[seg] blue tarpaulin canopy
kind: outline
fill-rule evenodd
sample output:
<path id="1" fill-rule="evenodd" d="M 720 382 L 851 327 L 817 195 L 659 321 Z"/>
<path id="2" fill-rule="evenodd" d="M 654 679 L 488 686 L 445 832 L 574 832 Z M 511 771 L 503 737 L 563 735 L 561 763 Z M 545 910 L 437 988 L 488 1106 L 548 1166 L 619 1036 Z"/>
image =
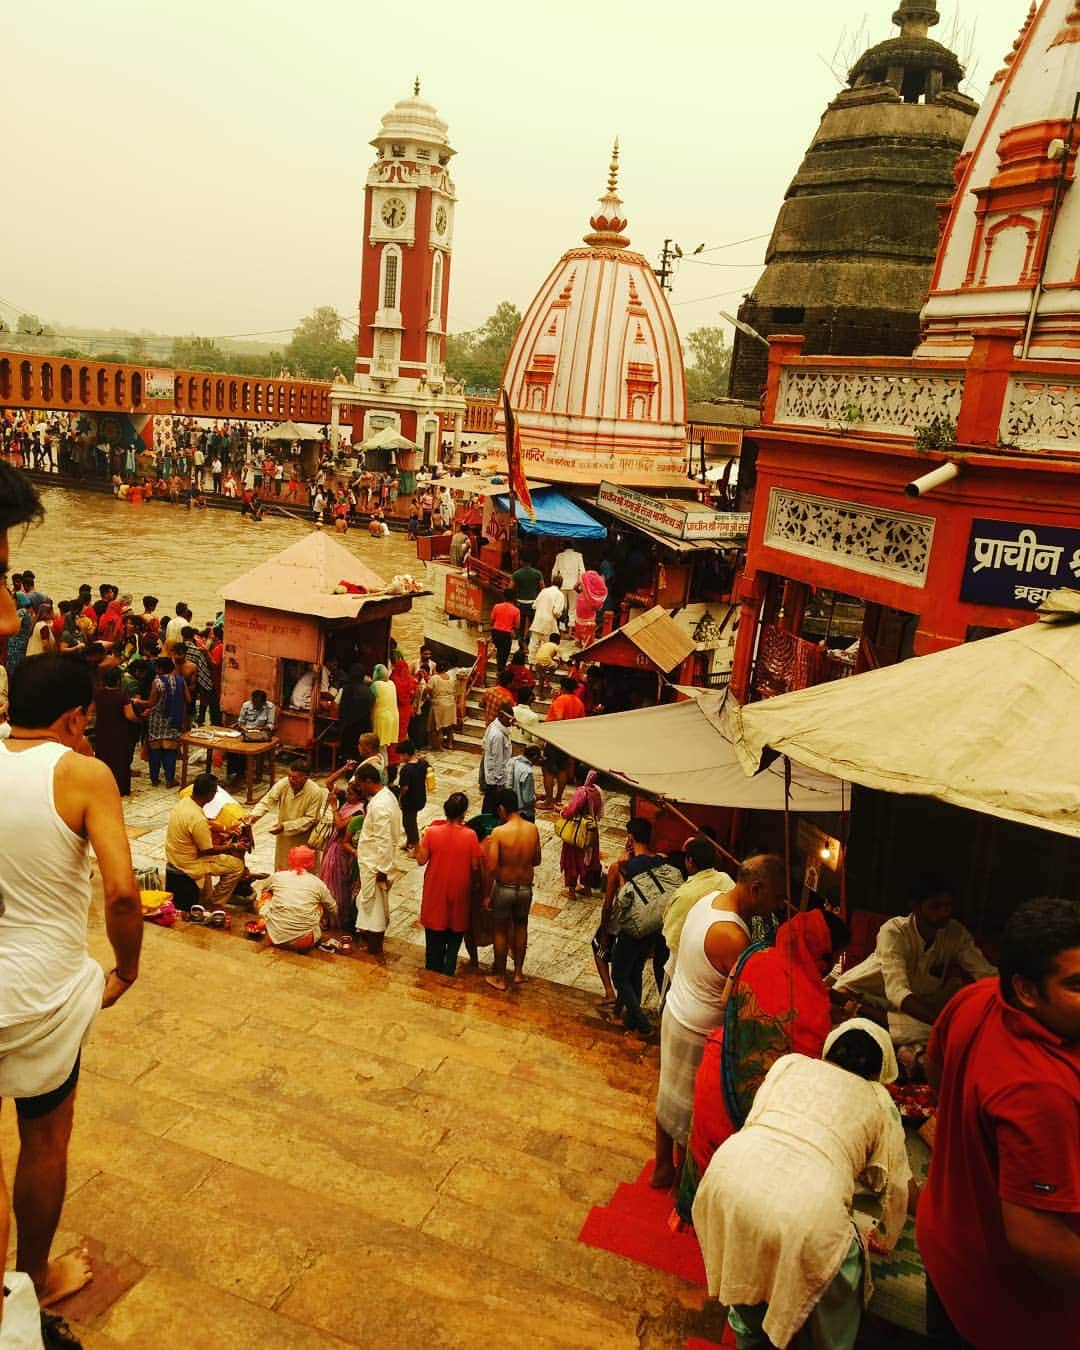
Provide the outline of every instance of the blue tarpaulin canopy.
<path id="1" fill-rule="evenodd" d="M 519 530 L 524 534 L 542 536 L 554 536 L 572 539 L 600 539 L 606 537 L 607 532 L 604 526 L 589 515 L 575 503 L 554 488 L 541 488 L 531 492 L 536 519 L 531 521 L 519 502 L 516 508 L 516 516 Z M 496 507 L 506 514 L 510 511 L 509 499 L 509 495 L 496 497 Z"/>

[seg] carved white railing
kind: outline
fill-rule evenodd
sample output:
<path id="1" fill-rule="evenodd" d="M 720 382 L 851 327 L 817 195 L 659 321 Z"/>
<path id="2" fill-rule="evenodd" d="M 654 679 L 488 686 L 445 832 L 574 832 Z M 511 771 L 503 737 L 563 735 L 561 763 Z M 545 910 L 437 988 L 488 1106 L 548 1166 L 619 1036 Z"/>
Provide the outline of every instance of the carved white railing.
<path id="1" fill-rule="evenodd" d="M 934 534 L 934 518 L 909 512 L 888 510 L 776 487 L 770 489 L 763 544 L 853 570 L 919 586 L 925 584 Z"/>
<path id="2" fill-rule="evenodd" d="M 914 375 L 906 371 L 838 369 L 798 366 L 782 366 L 774 422 L 834 429 L 867 429 L 891 435 L 911 436 L 937 418 L 957 422 L 964 386 L 964 371 Z"/>
<path id="3" fill-rule="evenodd" d="M 1014 376 L 1010 378 L 1003 407 L 1000 434 L 1001 444 L 1028 450 L 1074 451 L 1080 454 L 1080 379 Z"/>

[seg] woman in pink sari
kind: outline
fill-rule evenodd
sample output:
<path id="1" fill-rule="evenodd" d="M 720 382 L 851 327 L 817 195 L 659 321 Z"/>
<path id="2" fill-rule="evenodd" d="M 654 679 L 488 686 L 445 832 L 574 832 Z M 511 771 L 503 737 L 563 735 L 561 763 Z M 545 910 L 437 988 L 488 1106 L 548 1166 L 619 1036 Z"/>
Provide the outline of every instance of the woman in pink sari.
<path id="1" fill-rule="evenodd" d="M 599 572 L 587 570 L 582 575 L 576 600 L 576 619 L 574 627 L 574 637 L 582 647 L 588 646 L 594 639 L 596 630 L 596 617 L 606 601 L 608 592 L 606 581 Z"/>
<path id="2" fill-rule="evenodd" d="M 346 832 L 349 820 L 363 810 L 364 800 L 350 777 L 346 785 L 345 802 L 334 812 L 335 834 L 323 851 L 323 859 L 320 874 L 323 881 L 334 897 L 336 908 L 336 928 L 350 933 L 353 903 L 352 891 L 355 866 L 355 847 L 350 847 Z M 337 778 L 347 772 L 351 775 L 356 766 L 355 761 L 350 761 L 327 779 L 325 786 L 332 793 Z"/>
<path id="3" fill-rule="evenodd" d="M 597 774 L 590 770 L 560 813 L 565 820 L 579 818 L 592 822 L 584 842 L 579 846 L 564 840 L 560 857 L 560 866 L 570 900 L 576 898 L 577 887 L 581 885 L 583 897 L 589 898 L 593 885 L 600 885 L 601 865 L 599 845 L 599 821 L 603 810 L 602 795 L 595 785 Z"/>

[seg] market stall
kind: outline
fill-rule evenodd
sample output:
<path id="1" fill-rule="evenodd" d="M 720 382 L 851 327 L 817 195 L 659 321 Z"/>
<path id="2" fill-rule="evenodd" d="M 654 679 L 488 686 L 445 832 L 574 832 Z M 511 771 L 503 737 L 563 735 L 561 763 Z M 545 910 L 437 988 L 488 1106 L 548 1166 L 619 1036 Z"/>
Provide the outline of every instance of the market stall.
<path id="1" fill-rule="evenodd" d="M 328 695 L 333 677 L 359 661 L 369 670 L 387 657 L 392 616 L 410 610 L 414 593 L 407 578 L 388 583 L 372 572 L 347 548 L 317 530 L 224 587 L 225 653 L 223 662 L 221 707 L 234 716 L 254 688 L 262 688 L 277 709 L 276 735 L 283 745 L 310 750 L 336 716 L 336 706 Z M 307 707 L 298 707 L 297 686 L 310 691 Z"/>
<path id="2" fill-rule="evenodd" d="M 1073 894 L 1080 862 L 1080 591 L 1052 591 L 1036 623 L 884 668 L 730 710 L 735 747 L 748 774 L 781 757 L 855 783 L 847 884 L 857 903 L 865 897 L 874 909 L 898 911 L 906 902 L 903 888 L 914 857 L 921 867 L 943 871 L 955 884 L 959 912 L 976 932 L 995 932 L 1018 899 L 1036 894 Z"/>
<path id="3" fill-rule="evenodd" d="M 682 628 L 675 623 L 663 608 L 657 606 L 643 613 L 580 651 L 576 659 L 581 665 L 598 667 L 600 677 L 596 682 L 604 712 L 617 713 L 673 701 L 676 695 L 669 682 L 688 685 L 695 684 L 695 645 Z"/>

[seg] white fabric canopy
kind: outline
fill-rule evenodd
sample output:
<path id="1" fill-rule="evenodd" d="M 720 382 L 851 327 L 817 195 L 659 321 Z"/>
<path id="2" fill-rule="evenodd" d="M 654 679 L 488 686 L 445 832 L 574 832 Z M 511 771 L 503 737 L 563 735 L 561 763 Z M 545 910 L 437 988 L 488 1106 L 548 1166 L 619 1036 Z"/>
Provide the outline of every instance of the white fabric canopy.
<path id="1" fill-rule="evenodd" d="M 694 698 L 684 702 L 569 721 L 530 723 L 527 730 L 582 762 L 622 781 L 628 787 L 676 802 L 706 806 L 784 810 L 784 769 L 780 763 L 749 779 L 736 756 L 722 711 L 722 693 L 696 689 Z M 839 779 L 793 765 L 790 800 L 791 810 L 804 813 L 831 813 L 843 811 L 851 801 Z"/>
<path id="2" fill-rule="evenodd" d="M 1046 602 L 1047 616 L 1034 624 L 889 667 L 730 710 L 730 725 L 740 759 L 748 773 L 757 773 L 767 746 L 801 764 L 871 788 L 899 794 L 923 795 L 1023 824 L 1080 837 L 1080 591 L 1054 591 Z"/>

